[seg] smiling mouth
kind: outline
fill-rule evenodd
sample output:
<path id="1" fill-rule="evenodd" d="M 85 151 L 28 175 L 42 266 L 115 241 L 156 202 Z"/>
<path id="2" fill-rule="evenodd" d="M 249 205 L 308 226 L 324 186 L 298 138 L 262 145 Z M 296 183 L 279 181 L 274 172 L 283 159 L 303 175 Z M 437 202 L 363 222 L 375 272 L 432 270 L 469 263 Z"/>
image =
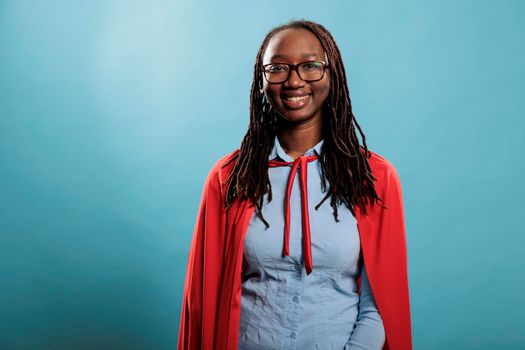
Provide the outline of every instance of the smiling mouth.
<path id="1" fill-rule="evenodd" d="M 298 96 L 285 97 L 282 99 L 288 101 L 293 102 L 298 102 L 306 100 L 310 95 L 311 94 L 306 94 L 308 95 Z"/>

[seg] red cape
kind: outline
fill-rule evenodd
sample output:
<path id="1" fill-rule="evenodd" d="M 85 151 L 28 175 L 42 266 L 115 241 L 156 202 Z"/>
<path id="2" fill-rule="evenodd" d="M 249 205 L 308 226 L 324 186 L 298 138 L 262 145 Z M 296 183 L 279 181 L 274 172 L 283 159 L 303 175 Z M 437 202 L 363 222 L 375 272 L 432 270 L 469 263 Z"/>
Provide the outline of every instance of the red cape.
<path id="1" fill-rule="evenodd" d="M 241 278 L 244 242 L 244 237 L 254 210 L 248 200 L 237 200 L 227 212 L 224 206 L 227 176 L 233 167 L 234 161 L 224 167 L 228 160 L 239 151 L 235 150 L 218 161 L 209 173 L 204 186 L 189 253 L 183 298 L 178 343 L 178 350 L 217 350 L 238 348 L 241 298 Z M 370 152 L 369 162 L 374 176 L 377 180 L 375 184 L 376 191 L 387 210 L 378 205 L 368 206 L 366 217 L 357 206 L 356 216 L 362 251 L 369 281 L 385 329 L 386 339 L 384 350 L 411 350 L 411 328 L 407 268 L 405 228 L 401 187 L 397 172 L 391 163 L 374 152 Z"/>

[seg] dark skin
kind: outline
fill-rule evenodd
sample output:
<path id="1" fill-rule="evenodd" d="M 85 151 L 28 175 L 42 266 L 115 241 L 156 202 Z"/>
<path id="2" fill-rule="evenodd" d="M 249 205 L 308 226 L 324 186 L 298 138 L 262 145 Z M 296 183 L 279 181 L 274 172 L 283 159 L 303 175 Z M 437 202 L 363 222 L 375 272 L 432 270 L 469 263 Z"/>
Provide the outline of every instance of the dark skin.
<path id="1" fill-rule="evenodd" d="M 313 82 L 306 82 L 301 79 L 295 70 L 291 70 L 288 80 L 282 83 L 269 83 L 263 78 L 263 90 L 269 102 L 281 117 L 278 134 L 279 140 L 285 152 L 295 160 L 309 149 L 316 145 L 322 138 L 322 107 L 329 93 L 330 85 L 330 74 L 328 68 L 321 80 Z M 328 63 L 325 52 L 320 42 L 314 34 L 305 29 L 290 28 L 279 32 L 271 38 L 263 55 L 263 65 L 269 63 L 282 63 L 295 64 L 307 61 L 322 61 Z M 285 102 L 285 96 L 308 95 L 304 101 L 295 105 Z"/>

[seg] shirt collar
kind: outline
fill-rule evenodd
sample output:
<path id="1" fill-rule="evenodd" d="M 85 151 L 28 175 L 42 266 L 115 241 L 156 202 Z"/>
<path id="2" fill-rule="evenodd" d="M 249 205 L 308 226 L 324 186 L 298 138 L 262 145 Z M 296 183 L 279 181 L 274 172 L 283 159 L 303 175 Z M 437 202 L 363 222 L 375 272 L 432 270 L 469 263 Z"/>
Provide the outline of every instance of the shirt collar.
<path id="1" fill-rule="evenodd" d="M 269 156 L 269 160 L 273 160 L 277 157 L 281 158 L 281 160 L 288 162 L 293 162 L 293 160 L 283 149 L 281 145 L 277 136 L 278 135 L 275 136 L 274 145 Z M 321 139 L 315 146 L 309 149 L 305 152 L 305 155 L 308 156 L 316 154 L 319 156 L 320 154 L 321 147 L 323 143 L 324 139 Z"/>

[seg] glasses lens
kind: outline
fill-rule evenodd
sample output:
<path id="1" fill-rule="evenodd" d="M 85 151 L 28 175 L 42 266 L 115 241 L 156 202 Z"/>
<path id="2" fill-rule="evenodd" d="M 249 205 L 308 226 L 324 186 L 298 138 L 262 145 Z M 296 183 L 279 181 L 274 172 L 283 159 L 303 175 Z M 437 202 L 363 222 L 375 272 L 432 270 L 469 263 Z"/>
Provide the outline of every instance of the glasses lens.
<path id="1" fill-rule="evenodd" d="M 269 82 L 275 83 L 282 82 L 286 80 L 288 76 L 289 66 L 285 64 L 272 64 L 267 66 L 266 66 L 264 71 L 266 78 Z"/>
<path id="2" fill-rule="evenodd" d="M 322 62 L 314 61 L 306 62 L 299 65 L 298 69 L 300 77 L 305 81 L 318 80 L 322 78 L 324 71 L 324 66 Z"/>

